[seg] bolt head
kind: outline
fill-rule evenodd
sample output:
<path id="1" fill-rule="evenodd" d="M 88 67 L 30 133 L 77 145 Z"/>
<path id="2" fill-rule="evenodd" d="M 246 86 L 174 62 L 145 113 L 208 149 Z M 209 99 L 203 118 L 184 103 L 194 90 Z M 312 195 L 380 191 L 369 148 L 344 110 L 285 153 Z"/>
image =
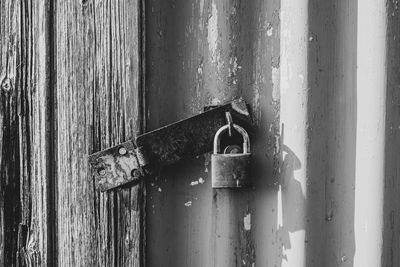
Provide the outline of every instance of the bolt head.
<path id="1" fill-rule="evenodd" d="M 124 155 L 128 152 L 127 151 L 125 147 L 120 147 L 119 150 L 118 149 L 120 155 Z"/>
<path id="2" fill-rule="evenodd" d="M 106 173 L 106 172 L 105 168 L 100 168 L 98 169 L 98 173 L 100 176 L 104 176 Z"/>
<path id="3" fill-rule="evenodd" d="M 131 176 L 135 178 L 139 178 L 141 174 L 141 172 L 137 169 L 135 169 L 131 171 Z"/>

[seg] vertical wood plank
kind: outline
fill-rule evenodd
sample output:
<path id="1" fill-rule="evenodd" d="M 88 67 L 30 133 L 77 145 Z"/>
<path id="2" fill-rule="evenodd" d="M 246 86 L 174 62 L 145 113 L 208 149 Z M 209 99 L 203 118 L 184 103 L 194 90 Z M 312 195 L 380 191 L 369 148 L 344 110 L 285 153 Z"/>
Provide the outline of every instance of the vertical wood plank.
<path id="1" fill-rule="evenodd" d="M 0 1 L 0 84 L 0 196 L 0 266 L 43 266 L 52 264 L 52 232 L 49 203 L 52 174 L 52 158 L 50 157 L 52 129 L 51 115 L 52 111 L 50 83 L 51 68 L 50 27 L 50 19 L 51 5 L 50 1 L 6 1 Z"/>
<path id="2" fill-rule="evenodd" d="M 19 49 L 21 41 L 18 35 L 21 26 L 20 15 L 20 4 L 16 1 L 1 1 L 1 11 L 0 33 L 2 37 L 0 41 L 2 50 L 0 54 L 1 60 L 1 91 L 0 122 L 1 129 L 0 134 L 1 145 L 0 149 L 1 153 L 0 160 L 1 165 L 0 216 L 0 252 L 0 265 L 4 266 L 7 264 L 16 265 L 16 259 L 18 228 L 20 217 L 21 206 L 19 202 L 19 187 L 20 183 L 19 176 L 19 138 L 18 140 L 19 128 L 17 98 L 18 92 L 16 89 L 22 90 L 16 86 L 19 76 L 17 73 L 17 65 L 21 61 L 20 56 Z"/>
<path id="3" fill-rule="evenodd" d="M 87 159 L 89 154 L 130 139 L 142 130 L 142 93 L 140 80 L 141 70 L 140 1 L 84 1 L 80 2 L 71 0 L 57 2 L 57 117 L 58 122 L 57 133 L 57 181 L 58 257 L 60 266 L 143 266 L 144 224 L 144 188 L 143 184 L 133 187 L 105 193 L 95 191 L 93 178 L 90 174 Z"/>

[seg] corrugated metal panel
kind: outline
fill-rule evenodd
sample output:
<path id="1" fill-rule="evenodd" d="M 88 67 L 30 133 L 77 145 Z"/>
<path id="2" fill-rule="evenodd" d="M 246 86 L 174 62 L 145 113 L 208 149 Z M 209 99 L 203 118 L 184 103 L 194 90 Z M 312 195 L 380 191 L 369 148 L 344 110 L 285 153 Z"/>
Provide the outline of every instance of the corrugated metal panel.
<path id="1" fill-rule="evenodd" d="M 251 238 L 247 241 L 254 249 L 256 266 L 399 266 L 398 246 L 399 213 L 396 151 L 398 140 L 398 64 L 393 58 L 397 57 L 398 19 L 397 2 L 367 1 L 350 1 L 272 0 L 244 2 L 236 1 L 200 1 L 175 1 L 171 3 L 148 1 L 147 28 L 148 46 L 149 126 L 153 128 L 200 111 L 203 105 L 221 102 L 236 96 L 244 96 L 251 105 L 258 126 L 254 149 L 256 169 L 255 186 L 242 201 L 251 214 Z M 200 158 L 181 170 L 167 173 L 164 180 L 154 183 L 154 190 L 150 190 L 148 251 L 149 264 L 153 266 L 165 262 L 175 265 L 203 266 L 214 253 L 204 246 L 212 235 L 213 222 L 209 218 L 212 207 L 212 193 Z M 204 187 L 190 187 L 190 180 L 206 176 Z M 186 200 L 192 201 L 190 207 L 183 206 Z M 242 220 L 240 215 L 232 220 Z M 159 108 L 160 98 L 164 106 Z"/>

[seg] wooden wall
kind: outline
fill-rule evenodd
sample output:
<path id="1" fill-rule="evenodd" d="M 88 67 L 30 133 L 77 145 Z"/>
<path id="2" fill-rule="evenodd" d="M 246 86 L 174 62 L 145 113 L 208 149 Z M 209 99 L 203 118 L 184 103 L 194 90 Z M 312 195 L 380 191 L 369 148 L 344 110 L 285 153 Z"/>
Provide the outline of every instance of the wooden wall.
<path id="1" fill-rule="evenodd" d="M 141 78 L 142 69 L 141 6 L 141 1 L 56 1 L 0 1 L 1 40 L 0 69 L 1 92 L 0 119 L 1 182 L 0 207 L 0 266 L 137 266 L 144 265 L 144 184 L 108 193 L 100 193 L 94 189 L 94 182 L 88 167 L 88 155 L 94 152 L 132 138 L 143 129 L 143 94 Z"/>
<path id="2" fill-rule="evenodd" d="M 53 178 L 54 162 L 51 156 L 53 147 L 53 106 L 51 85 L 53 74 L 51 67 L 53 60 L 50 56 L 52 52 L 51 44 L 51 23 L 52 17 L 50 1 L 21 1 L 7 0 L 0 2 L 0 116 L 0 266 L 16 266 L 25 263 L 30 266 L 49 265 L 53 263 L 54 252 L 52 246 L 54 218 L 54 203 Z"/>

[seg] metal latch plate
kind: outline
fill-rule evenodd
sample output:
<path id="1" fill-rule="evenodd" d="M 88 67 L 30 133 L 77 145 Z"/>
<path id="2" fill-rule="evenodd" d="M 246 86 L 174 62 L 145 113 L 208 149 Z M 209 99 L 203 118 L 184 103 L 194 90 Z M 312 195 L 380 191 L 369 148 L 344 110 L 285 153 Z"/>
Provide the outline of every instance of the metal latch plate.
<path id="1" fill-rule="evenodd" d="M 116 146 L 90 155 L 89 162 L 92 167 L 96 185 L 101 191 L 103 191 L 129 183 L 139 179 L 142 174 L 138 158 L 136 153 L 135 146 L 132 141 L 127 141 Z"/>
<path id="2" fill-rule="evenodd" d="M 219 128 L 226 124 L 225 112 L 230 112 L 234 121 L 242 125 L 248 130 L 252 130 L 252 122 L 244 99 L 238 99 L 229 103 L 217 107 L 195 116 L 185 119 L 138 136 L 134 141 L 128 141 L 116 146 L 93 154 L 88 157 L 95 177 L 95 183 L 98 188 L 103 191 L 136 181 L 143 175 L 145 170 L 142 167 L 146 166 L 148 172 L 153 167 L 158 167 L 172 164 L 184 158 L 195 156 L 212 150 L 213 139 L 216 132 Z"/>

